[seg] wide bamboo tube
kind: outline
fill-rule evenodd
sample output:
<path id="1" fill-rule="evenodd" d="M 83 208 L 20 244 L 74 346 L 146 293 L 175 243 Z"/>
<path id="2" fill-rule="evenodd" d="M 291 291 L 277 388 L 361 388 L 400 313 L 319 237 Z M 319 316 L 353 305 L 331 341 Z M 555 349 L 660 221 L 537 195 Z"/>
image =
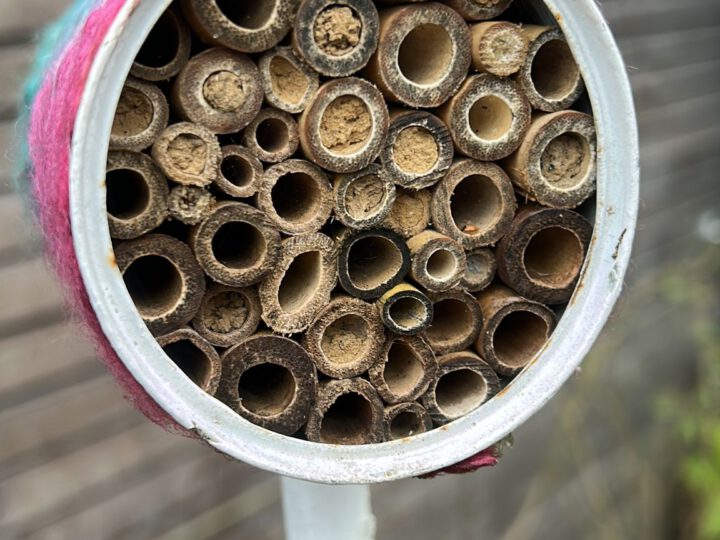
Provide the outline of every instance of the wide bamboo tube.
<path id="1" fill-rule="evenodd" d="M 157 338 L 158 343 L 171 360 L 187 375 L 189 379 L 210 395 L 215 395 L 219 384 L 222 371 L 222 364 L 219 355 L 212 345 L 193 329 L 185 327 L 163 335 Z"/>
<path id="2" fill-rule="evenodd" d="M 129 74 L 135 77 L 150 81 L 166 81 L 178 74 L 188 61 L 191 47 L 191 33 L 186 23 L 177 10 L 170 8 L 165 11 L 154 25 L 135 58 Z"/>
<path id="3" fill-rule="evenodd" d="M 209 185 L 217 176 L 221 153 L 219 144 L 214 134 L 206 128 L 200 125 L 187 122 L 182 122 L 168 126 L 158 137 L 152 146 L 151 155 L 166 176 L 170 179 L 180 184 L 203 186 Z"/>
<path id="4" fill-rule="evenodd" d="M 290 47 L 277 47 L 264 53 L 257 62 L 266 102 L 273 107 L 294 114 L 302 112 L 319 87 L 319 78 L 317 72 L 297 58 Z"/>
<path id="5" fill-rule="evenodd" d="M 469 293 L 462 290 L 453 290 L 444 292 L 431 294 L 429 297 L 433 304 L 433 320 L 430 326 L 423 332 L 422 337 L 426 340 L 437 355 L 442 355 L 463 350 L 471 346 L 476 340 L 482 327 L 483 321 L 482 313 L 476 299 Z"/>
<path id="6" fill-rule="evenodd" d="M 392 332 L 399 335 L 414 335 L 420 333 L 430 325 L 433 319 L 433 305 L 429 298 L 422 292 L 408 283 L 401 283 L 386 292 L 378 301 L 378 308 L 384 325 Z"/>
<path id="7" fill-rule="evenodd" d="M 209 287 L 193 320 L 192 325 L 198 333 L 213 345 L 220 347 L 229 347 L 252 335 L 257 329 L 260 321 L 261 307 L 257 291 L 251 287 L 242 288 L 230 287 L 215 283 Z"/>
<path id="8" fill-rule="evenodd" d="M 110 134 L 109 149 L 114 150 L 126 150 L 141 151 L 151 146 L 167 126 L 169 117 L 169 109 L 167 100 L 161 90 L 153 84 L 130 77 L 126 80 L 117 105 Z"/>
<path id="9" fill-rule="evenodd" d="M 385 440 L 389 441 L 402 439 L 423 433 L 432 429 L 432 421 L 427 411 L 418 402 L 406 402 L 386 407 L 384 413 L 384 426 Z"/>

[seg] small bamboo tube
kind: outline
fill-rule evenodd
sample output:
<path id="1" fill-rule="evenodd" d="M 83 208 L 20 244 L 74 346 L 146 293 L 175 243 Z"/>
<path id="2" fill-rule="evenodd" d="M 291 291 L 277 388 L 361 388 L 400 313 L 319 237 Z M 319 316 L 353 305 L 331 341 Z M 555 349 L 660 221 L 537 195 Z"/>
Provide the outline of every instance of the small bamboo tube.
<path id="1" fill-rule="evenodd" d="M 422 336 L 426 340 L 437 355 L 443 355 L 464 350 L 471 346 L 476 340 L 482 327 L 482 313 L 476 299 L 469 293 L 460 289 L 428 295 L 433 304 L 433 322 L 424 332 Z"/>
<path id="2" fill-rule="evenodd" d="M 125 83 L 118 102 L 111 130 L 109 146 L 111 150 L 127 150 L 140 151 L 150 147 L 160 134 L 167 127 L 169 116 L 169 108 L 166 98 L 159 88 L 153 84 L 129 77 Z"/>
<path id="3" fill-rule="evenodd" d="M 457 152 L 475 159 L 485 161 L 495 161 L 506 157 L 516 150 L 523 140 L 531 121 L 531 108 L 527 99 L 518 85 L 510 79 L 496 77 L 488 73 L 469 76 L 459 89 L 439 111 L 439 115 L 448 127 Z"/>
<path id="4" fill-rule="evenodd" d="M 168 199 L 168 207 L 170 216 L 179 221 L 188 225 L 195 225 L 207 217 L 215 203 L 215 200 L 211 193 L 204 188 L 198 186 L 184 185 L 176 185 L 170 192 Z"/>
<path id="5" fill-rule="evenodd" d="M 429 298 L 418 289 L 406 283 L 402 283 L 387 291 L 378 301 L 378 308 L 384 325 L 392 332 L 399 335 L 413 335 L 418 334 L 427 328 L 433 321 L 433 305 Z"/>
<path id="6" fill-rule="evenodd" d="M 526 25 L 523 29 L 530 44 L 526 61 L 518 73 L 517 80 L 534 108 L 547 112 L 554 112 L 568 108 L 581 96 L 585 88 L 579 68 L 565 38 L 560 30 L 552 27 Z"/>
<path id="7" fill-rule="evenodd" d="M 209 216 L 191 231 L 190 242 L 198 262 L 207 275 L 219 283 L 234 287 L 244 287 L 258 283 L 276 269 L 276 265 L 280 258 L 281 247 L 279 233 L 275 231 L 266 216 L 259 210 L 243 203 L 235 202 L 222 202 L 215 206 Z"/>
<path id="8" fill-rule="evenodd" d="M 191 58 L 175 80 L 172 90 L 172 102 L 179 115 L 184 119 L 204 126 L 214 133 L 223 134 L 233 133 L 241 130 L 251 122 L 261 108 L 263 97 L 263 91 L 257 66 L 248 56 L 237 52 L 219 48 L 212 48 L 204 51 Z"/>
<path id="9" fill-rule="evenodd" d="M 259 285 L 259 295 L 262 308 L 262 318 L 269 327 L 279 333 L 295 333 L 307 329 L 322 308 L 327 305 L 337 280 L 336 251 L 334 241 L 322 233 L 311 233 L 288 238 L 282 242 L 281 255 L 270 276 Z"/>
<path id="10" fill-rule="evenodd" d="M 214 185 L 224 193 L 232 197 L 243 198 L 252 197 L 257 191 L 264 173 L 263 166 L 259 159 L 246 148 L 238 145 L 226 145 L 221 148 L 221 159 L 218 174 L 214 180 Z"/>
<path id="11" fill-rule="evenodd" d="M 386 104 L 376 87 L 364 80 L 352 77 L 330 80 L 321 86 L 303 112 L 299 119 L 300 143 L 306 157 L 318 165 L 333 172 L 343 173 L 352 172 L 365 168 L 379 155 L 387 132 L 389 118 Z"/>
<path id="12" fill-rule="evenodd" d="M 466 260 L 464 251 L 461 244 L 449 237 L 430 229 L 410 238 L 407 242 L 411 255 L 410 277 L 426 290 L 432 292 L 438 292 L 450 289 L 458 285 L 466 271 Z"/>
<path id="13" fill-rule="evenodd" d="M 380 227 L 388 215 L 395 200 L 396 191 L 395 184 L 388 179 L 379 165 L 373 164 L 360 171 L 336 176 L 333 183 L 334 209 L 335 215 L 342 224 L 353 229 L 367 229 L 375 227 Z"/>
<path id="14" fill-rule="evenodd" d="M 168 126 L 158 137 L 152 146 L 151 155 L 166 176 L 170 179 L 180 184 L 203 186 L 207 186 L 216 178 L 221 154 L 220 147 L 215 135 L 206 128 L 200 125 L 187 122 L 182 122 Z"/>
<path id="15" fill-rule="evenodd" d="M 486 72 L 501 77 L 505 77 L 516 74 L 524 64 L 528 53 L 529 42 L 520 25 L 502 21 L 476 23 L 471 27 L 472 43 L 472 65 L 478 72 Z"/>
<path id="16" fill-rule="evenodd" d="M 545 345 L 556 324 L 556 316 L 551 310 L 539 303 L 531 301 L 519 296 L 510 289 L 500 285 L 492 285 L 477 296 L 484 319 L 483 328 L 475 343 L 475 349 L 498 374 L 512 377 L 525 367 Z"/>
<path id="17" fill-rule="evenodd" d="M 205 291 L 205 278 L 191 251 L 185 243 L 166 235 L 150 234 L 119 244 L 115 249 L 116 262 L 125 282 L 128 291 L 142 319 L 153 334 L 165 334 L 188 323 L 194 316 L 198 309 Z"/>
<path id="18" fill-rule="evenodd" d="M 166 179 L 150 158 L 144 154 L 127 151 L 109 151 L 105 179 L 107 213 L 110 235 L 117 239 L 131 239 L 142 235 L 161 225 L 168 215 L 168 188 Z"/>
<path id="19" fill-rule="evenodd" d="M 222 355 L 223 371 L 217 397 L 242 416 L 251 422 L 269 430 L 288 435 L 296 433 L 306 422 L 314 403 L 318 385 L 316 370 L 307 352 L 297 343 L 288 338 L 267 333 L 253 335 L 229 349 Z"/>
<path id="20" fill-rule="evenodd" d="M 587 114 L 573 111 L 561 111 L 556 113 L 536 115 L 533 120 L 529 130 L 518 150 L 504 162 L 504 167 L 517 189 L 527 198 L 548 206 L 560 208 L 572 208 L 579 205 L 594 193 L 596 185 L 596 137 L 593 117 Z"/>
<path id="21" fill-rule="evenodd" d="M 355 298 L 339 296 L 332 299 L 330 303 L 321 310 L 304 335 L 302 343 L 308 351 L 319 371 L 328 376 L 339 379 L 355 377 L 367 371 L 378 359 L 384 343 L 384 328 L 376 308 L 372 305 Z"/>
<path id="22" fill-rule="evenodd" d="M 350 75 L 364 67 L 377 47 L 379 26 L 379 21 L 377 9 L 371 0 L 302 0 L 299 7 L 292 36 L 292 46 L 297 55 L 317 72 L 330 77 L 342 77 Z"/>
<path id="23" fill-rule="evenodd" d="M 567 302 L 575 289 L 590 241 L 592 234 L 592 226 L 584 217 L 572 211 L 534 207 L 524 207 L 517 214 L 506 236 L 499 242 L 497 250 L 498 274 L 506 284 L 526 298 L 546 304 L 558 304 Z"/>
<path id="24" fill-rule="evenodd" d="M 517 206 L 513 186 L 505 172 L 498 165 L 465 159 L 455 161 L 447 175 L 436 185 L 431 203 L 432 223 L 437 230 L 457 240 L 467 249 L 473 249 L 494 244 L 505 234 L 514 216 Z"/>
<path id="25" fill-rule="evenodd" d="M 193 329 L 185 327 L 158 337 L 157 341 L 167 355 L 190 380 L 210 395 L 215 395 L 221 377 L 222 367 L 220 357 L 212 345 Z"/>
<path id="26" fill-rule="evenodd" d="M 307 439 L 314 442 L 349 445 L 380 443 L 383 438 L 383 403 L 372 385 L 364 379 L 354 378 L 355 379 L 330 380 L 320 383 L 316 402 L 312 408 L 305 430 Z"/>
<path id="27" fill-rule="evenodd" d="M 478 356 L 468 350 L 449 354 L 438 358 L 439 369 L 438 376 L 421 400 L 436 425 L 444 425 L 471 412 L 495 395 L 499 390 L 499 380 L 494 370 Z"/>
<path id="28" fill-rule="evenodd" d="M 364 74 L 377 85 L 388 100 L 403 103 L 411 107 L 437 107 L 451 97 L 466 76 L 470 65 L 470 32 L 463 19 L 453 10 L 435 1 L 387 8 L 380 11 L 380 37 L 376 53 L 371 58 Z"/>
<path id="29" fill-rule="evenodd" d="M 470 292 L 479 292 L 486 288 L 494 279 L 497 267 L 495 254 L 491 248 L 478 248 L 466 253 L 467 268 L 465 276 L 461 279 L 460 286 Z"/>
<path id="30" fill-rule="evenodd" d="M 278 229 L 287 234 L 294 235 L 318 231 L 331 215 L 333 204 L 332 188 L 328 179 L 324 172 L 313 164 L 304 160 L 288 160 L 268 168 L 263 175 L 256 197 L 256 205 Z"/>
<path id="31" fill-rule="evenodd" d="M 408 402 L 389 406 L 385 408 L 384 417 L 384 426 L 385 440 L 389 441 L 402 439 L 426 432 L 432 429 L 432 421 L 427 411 L 418 402 Z"/>
<path id="32" fill-rule="evenodd" d="M 198 311 L 193 320 L 192 325 L 198 333 L 213 345 L 220 347 L 229 347 L 254 334 L 258 327 L 261 313 L 261 307 L 257 291 L 253 287 L 239 288 L 214 283 L 209 286 Z"/>
<path id="33" fill-rule="evenodd" d="M 188 61 L 191 47 L 191 33 L 185 21 L 176 10 L 171 8 L 166 10 L 155 24 L 143 44 L 134 61 L 130 71 L 131 76 L 150 81 L 166 81 L 178 74 Z"/>
<path id="34" fill-rule="evenodd" d="M 393 404 L 415 400 L 423 394 L 436 377 L 438 366 L 437 361 L 433 352 L 426 342 L 417 336 L 390 336 L 386 341 L 382 349 L 379 362 L 372 366 L 368 372 L 370 380 L 380 395 L 386 403 Z"/>
<path id="35" fill-rule="evenodd" d="M 433 185 L 444 175 L 452 162 L 454 154 L 453 142 L 447 127 L 439 118 L 425 111 L 413 111 L 397 109 L 390 114 L 391 121 L 387 137 L 380 155 L 382 165 L 388 176 L 400 186 L 413 189 L 421 189 Z"/>
<path id="36" fill-rule="evenodd" d="M 404 238 L 409 238 L 421 233 L 429 226 L 431 218 L 431 205 L 432 195 L 430 191 L 426 189 L 417 190 L 417 191 L 397 187 L 395 200 L 391 207 L 387 217 L 384 222 L 383 226 L 397 233 Z"/>
<path id="37" fill-rule="evenodd" d="M 277 163 L 286 159 L 295 153 L 299 145 L 299 136 L 298 125 L 292 116 L 287 112 L 272 108 L 263 108 L 247 126 L 243 132 L 242 143 L 257 157 L 264 162 Z"/>
<path id="38" fill-rule="evenodd" d="M 184 14 L 191 26 L 203 41 L 210 44 L 226 46 L 231 49 L 247 53 L 261 52 L 271 48 L 278 44 L 291 29 L 300 0 L 225 1 L 221 0 L 180 0 Z"/>
<path id="39" fill-rule="evenodd" d="M 473 21 L 493 19 L 501 14 L 509 7 L 513 0 L 441 0 L 446 4 L 458 12 L 465 20 Z"/>
<path id="40" fill-rule="evenodd" d="M 319 77 L 316 71 L 312 69 L 297 58 L 290 47 L 276 47 L 262 55 L 258 61 L 258 67 L 260 74 L 260 79 L 264 92 L 266 102 L 271 106 L 292 114 L 301 113 L 317 90 L 319 85 Z"/>

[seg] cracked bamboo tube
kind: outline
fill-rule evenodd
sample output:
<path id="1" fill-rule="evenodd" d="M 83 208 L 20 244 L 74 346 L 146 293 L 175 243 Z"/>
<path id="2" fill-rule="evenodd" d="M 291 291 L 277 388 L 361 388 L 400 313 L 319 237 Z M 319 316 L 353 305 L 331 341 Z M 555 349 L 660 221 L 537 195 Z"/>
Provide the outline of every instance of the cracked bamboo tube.
<path id="1" fill-rule="evenodd" d="M 121 93 L 116 109 L 111 129 L 109 145 L 110 150 L 127 150 L 140 151 L 150 147 L 167 126 L 169 117 L 169 108 L 167 100 L 159 88 L 153 84 L 130 77 L 126 81 Z"/>
<path id="2" fill-rule="evenodd" d="M 215 203 L 215 200 L 211 193 L 204 188 L 198 186 L 186 185 L 176 185 L 170 192 L 167 203 L 170 216 L 175 219 L 188 225 L 195 225 L 207 217 L 210 213 Z"/>
<path id="3" fill-rule="evenodd" d="M 178 74 L 188 61 L 191 47 L 191 33 L 186 23 L 177 10 L 170 8 L 165 11 L 154 25 L 135 58 L 129 73 L 135 77 L 149 81 L 166 81 Z"/>
<path id="4" fill-rule="evenodd" d="M 401 283 L 386 292 L 378 301 L 378 308 L 384 325 L 392 332 L 399 335 L 414 335 L 420 333 L 430 325 L 433 319 L 433 306 L 429 298 L 421 291 L 407 283 Z"/>
<path id="5" fill-rule="evenodd" d="M 432 429 L 432 421 L 427 411 L 418 402 L 408 402 L 389 406 L 385 408 L 384 417 L 384 425 L 385 441 L 397 440 L 416 435 L 426 432 Z"/>
<path id="6" fill-rule="evenodd" d="M 252 197 L 257 191 L 264 172 L 263 166 L 259 159 L 246 148 L 238 145 L 226 145 L 221 148 L 221 158 L 218 175 L 214 179 L 214 185 L 224 193 L 232 197 L 241 198 Z"/>
<path id="7" fill-rule="evenodd" d="M 158 343 L 167 355 L 188 377 L 195 384 L 210 395 L 216 394 L 222 371 L 222 364 L 219 355 L 209 342 L 193 329 L 185 327 L 163 335 L 157 338 Z"/>
<path id="8" fill-rule="evenodd" d="M 437 355 L 443 355 L 464 350 L 471 346 L 476 340 L 482 327 L 483 321 L 481 309 L 475 298 L 468 292 L 461 290 L 453 290 L 445 292 L 430 294 L 429 297 L 433 305 L 433 320 L 431 325 L 423 332 L 422 337 L 426 340 Z"/>
<path id="9" fill-rule="evenodd" d="M 380 227 L 388 215 L 395 200 L 396 192 L 395 184 L 389 180 L 384 172 L 378 164 L 373 164 L 357 172 L 335 176 L 333 184 L 334 206 L 335 217 L 345 226 L 355 229 L 367 229 L 375 227 Z"/>
<path id="10" fill-rule="evenodd" d="M 299 145 L 299 133 L 298 126 L 293 117 L 287 112 L 272 108 L 264 108 L 259 111 L 249 123 L 243 132 L 242 143 L 257 157 L 264 162 L 277 163 L 285 160 L 295 153 Z"/>
<path id="11" fill-rule="evenodd" d="M 267 103 L 273 107 L 294 114 L 301 113 L 317 90 L 319 85 L 319 77 L 317 72 L 302 62 L 293 52 L 291 47 L 277 47 L 264 53 L 258 61 L 261 82 Z"/>
<path id="12" fill-rule="evenodd" d="M 494 279 L 497 267 L 496 258 L 495 254 L 491 248 L 477 248 L 466 253 L 466 273 L 463 277 L 460 284 L 462 288 L 470 292 L 479 292 L 486 288 Z"/>
<path id="13" fill-rule="evenodd" d="M 492 21 L 479 23 L 471 26 L 472 46 L 471 50 L 473 67 L 480 72 L 486 72 L 501 77 L 507 77 L 518 72 L 524 64 L 527 57 L 529 46 L 529 41 L 521 26 L 516 24 L 503 21 Z"/>
<path id="14" fill-rule="evenodd" d="M 163 172 L 168 178 L 180 184 L 202 186 L 207 186 L 216 178 L 221 155 L 220 146 L 214 134 L 206 128 L 200 125 L 187 122 L 181 122 L 169 126 L 160 134 L 152 145 L 151 154 L 153 158 Z"/>
<path id="15" fill-rule="evenodd" d="M 438 292 L 450 289 L 458 285 L 466 271 L 466 262 L 465 253 L 461 244 L 455 240 L 434 230 L 429 229 L 411 238 L 406 242 L 411 254 L 410 277 L 427 291 Z"/>
<path id="16" fill-rule="evenodd" d="M 191 324 L 197 332 L 213 345 L 220 347 L 229 347 L 233 345 L 255 333 L 259 325 L 261 313 L 261 307 L 257 291 L 252 287 L 240 288 L 213 283 L 209 287 Z"/>
<path id="17" fill-rule="evenodd" d="M 406 239 L 421 233 L 429 226 L 431 218 L 431 206 L 432 194 L 428 189 L 414 190 L 397 187 L 395 199 L 385 220 L 383 226 L 395 232 Z"/>

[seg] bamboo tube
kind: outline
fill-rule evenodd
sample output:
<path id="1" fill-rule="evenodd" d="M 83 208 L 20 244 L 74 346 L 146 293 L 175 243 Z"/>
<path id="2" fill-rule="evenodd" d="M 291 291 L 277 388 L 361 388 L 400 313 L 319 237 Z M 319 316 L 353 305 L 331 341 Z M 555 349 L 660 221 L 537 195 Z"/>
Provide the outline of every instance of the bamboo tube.
<path id="1" fill-rule="evenodd" d="M 175 80 L 172 90 L 172 102 L 179 115 L 184 119 L 204 126 L 214 133 L 223 134 L 233 133 L 242 130 L 258 113 L 262 105 L 263 93 L 257 66 L 247 55 L 221 48 L 212 48 L 204 51 L 192 57 Z"/>
<path id="2" fill-rule="evenodd" d="M 443 355 L 464 350 L 471 346 L 476 340 L 482 327 L 482 313 L 476 300 L 470 293 L 460 290 L 453 290 L 429 295 L 433 305 L 433 320 L 431 325 L 424 331 L 423 336 L 437 355 Z"/>
<path id="3" fill-rule="evenodd" d="M 330 303 L 321 310 L 304 335 L 302 343 L 309 353 L 319 371 L 328 376 L 339 379 L 355 377 L 360 375 L 377 362 L 384 343 L 384 328 L 375 307 L 358 299 L 345 296 L 339 296 L 332 299 Z"/>
<path id="4" fill-rule="evenodd" d="M 430 191 L 425 189 L 415 191 L 397 187 L 395 200 L 391 207 L 387 217 L 384 222 L 383 226 L 395 232 L 404 238 L 409 238 L 418 234 L 425 230 L 429 225 L 431 218 L 431 210 L 430 210 L 432 195 Z"/>
<path id="5" fill-rule="evenodd" d="M 469 21 L 486 20 L 494 18 L 498 16 L 502 13 L 509 7 L 513 0 L 441 0 L 446 4 L 458 12 L 464 19 Z"/>
<path id="6" fill-rule="evenodd" d="M 436 425 L 444 425 L 471 412 L 495 395 L 499 390 L 499 380 L 494 371 L 480 357 L 469 351 L 464 351 L 447 354 L 438 359 L 439 367 L 438 376 L 428 390 L 423 396 L 421 401 Z"/>
<path id="7" fill-rule="evenodd" d="M 289 113 L 274 108 L 263 108 L 247 126 L 243 132 L 242 143 L 257 157 L 264 162 L 278 163 L 293 155 L 299 146 L 299 136 L 298 125 Z"/>
<path id="8" fill-rule="evenodd" d="M 319 85 L 319 78 L 317 72 L 306 65 L 295 56 L 290 47 L 277 47 L 264 53 L 258 61 L 258 67 L 260 74 L 260 79 L 264 92 L 266 102 L 271 106 L 292 114 L 301 113 L 317 90 Z"/>
<path id="9" fill-rule="evenodd" d="M 430 292 L 436 292 L 448 290 L 458 285 L 466 271 L 466 260 L 462 245 L 449 237 L 429 229 L 409 239 L 407 243 L 411 254 L 410 275 L 414 281 Z"/>
<path id="10" fill-rule="evenodd" d="M 169 117 L 169 107 L 165 97 L 158 87 L 153 84 L 129 77 L 126 81 L 120 96 L 115 113 L 110 135 L 109 148 L 113 150 L 127 150 L 140 151 L 149 148 L 167 126 Z"/>
<path id="11" fill-rule="evenodd" d="M 415 336 L 391 336 L 385 342 L 380 357 L 380 361 L 373 365 L 368 372 L 369 379 L 385 402 L 391 404 L 413 401 L 421 396 L 436 377 L 438 366 L 436 358 L 428 344 L 419 337 Z"/>
<path id="12" fill-rule="evenodd" d="M 238 145 L 226 145 L 221 148 L 221 158 L 218 175 L 214 179 L 215 186 L 231 197 L 243 198 L 252 197 L 256 193 L 264 173 L 263 166 L 259 159 L 255 156 L 248 149 Z"/>
<path id="13" fill-rule="evenodd" d="M 472 46 L 471 50 L 473 67 L 480 72 L 486 72 L 501 77 L 506 77 L 517 73 L 524 64 L 528 53 L 529 42 L 520 25 L 501 21 L 479 23 L 471 26 Z"/>
<path id="14" fill-rule="evenodd" d="M 529 127 L 531 118 L 531 108 L 527 99 L 518 85 L 513 80 L 497 77 L 488 73 L 469 76 L 459 89 L 439 111 L 439 115 L 448 127 L 457 152 L 472 158 L 484 161 L 495 161 L 506 157 L 516 150 L 521 143 Z"/>
<path id="15" fill-rule="evenodd" d="M 420 434 L 432 430 L 432 421 L 427 411 L 418 402 L 409 402 L 389 406 L 385 408 L 384 417 L 384 432 L 386 441 L 398 440 Z"/>
<path id="16" fill-rule="evenodd" d="M 297 343 L 288 338 L 267 333 L 261 333 L 248 338 L 229 349 L 222 355 L 223 371 L 217 397 L 246 419 L 266 429 L 287 435 L 295 434 L 306 422 L 316 399 L 318 382 L 315 368 L 307 352 Z"/>
<path id="17" fill-rule="evenodd" d="M 395 200 L 396 189 L 394 184 L 387 177 L 379 165 L 373 164 L 358 172 L 335 176 L 333 190 L 335 215 L 342 224 L 353 229 L 367 229 L 375 227 L 380 227 L 388 215 Z"/>
<path id="18" fill-rule="evenodd" d="M 219 0 L 180 0 L 184 14 L 191 26 L 203 41 L 210 44 L 221 45 L 241 52 L 250 53 L 265 51 L 277 45 L 291 29 L 300 0 L 227 1 Z"/>
<path id="19" fill-rule="evenodd" d="M 191 324 L 199 334 L 213 345 L 220 347 L 230 347 L 253 334 L 258 328 L 261 312 L 261 307 L 257 292 L 253 287 L 239 288 L 213 283 L 209 287 Z"/>
<path id="20" fill-rule="evenodd" d="M 233 287 L 244 287 L 258 283 L 274 270 L 279 259 L 281 250 L 279 233 L 273 229 L 267 217 L 259 210 L 243 203 L 235 202 L 222 202 L 215 206 L 209 216 L 191 230 L 190 242 L 198 262 L 204 271 L 215 281 Z"/>
<path id="21" fill-rule="evenodd" d="M 393 110 L 390 115 L 391 121 L 387 137 L 380 155 L 380 159 L 384 169 L 389 177 L 400 186 L 413 189 L 426 188 L 437 182 L 446 172 L 452 162 L 454 151 L 452 139 L 446 126 L 439 118 L 425 111 Z"/>
<path id="22" fill-rule="evenodd" d="M 504 162 L 504 167 L 517 189 L 528 199 L 534 200 L 546 206 L 562 208 L 572 208 L 580 204 L 594 193 L 596 182 L 596 137 L 593 117 L 589 115 L 573 111 L 561 111 L 561 112 L 537 115 L 533 120 L 530 128 L 519 149 Z"/>
<path id="23" fill-rule="evenodd" d="M 467 268 L 465 276 L 461 279 L 460 286 L 470 292 L 479 292 L 486 288 L 494 279 L 497 267 L 495 253 L 490 248 L 478 248 L 466 253 Z"/>
<path id="24" fill-rule="evenodd" d="M 457 240 L 468 250 L 493 244 L 505 234 L 514 216 L 517 206 L 513 187 L 506 173 L 498 165 L 465 159 L 455 161 L 447 175 L 436 185 L 431 203 L 432 223 L 437 230 Z"/>
<path id="25" fill-rule="evenodd" d="M 560 30 L 553 27 L 534 26 L 529 25 L 522 27 L 530 43 L 526 60 L 517 77 L 518 83 L 525 93 L 534 108 L 547 112 L 554 112 L 568 108 L 581 96 L 585 88 L 579 68 L 565 38 Z"/>
<path id="26" fill-rule="evenodd" d="M 171 217 L 188 225 L 195 225 L 207 217 L 215 203 L 215 199 L 210 192 L 203 188 L 198 186 L 184 185 L 176 185 L 170 192 L 168 199 L 168 205 L 169 213 Z"/>
<path id="27" fill-rule="evenodd" d="M 423 293 L 411 285 L 402 283 L 387 291 L 378 301 L 378 306 L 383 324 L 392 332 L 399 335 L 413 335 L 418 334 L 430 326 L 433 319 L 433 305 L 429 298 Z"/>
<path id="28" fill-rule="evenodd" d="M 313 321 L 318 313 L 330 301 L 330 295 L 336 284 L 337 277 L 336 254 L 334 241 L 322 233 L 310 233 L 289 238 L 283 241 L 281 255 L 271 275 L 259 285 L 259 295 L 262 308 L 262 318 L 269 327 L 279 333 L 295 333 L 305 330 Z"/>
<path id="29" fill-rule="evenodd" d="M 209 342 L 194 330 L 186 327 L 158 337 L 157 341 L 167 355 L 188 377 L 194 383 L 210 395 L 215 395 L 221 377 L 222 367 L 219 355 Z"/>
<path id="30" fill-rule="evenodd" d="M 151 155 L 166 176 L 170 179 L 180 184 L 203 186 L 210 184 L 217 176 L 221 152 L 218 142 L 214 134 L 205 127 L 187 122 L 181 122 L 170 126 L 161 133 L 152 146 Z"/>
<path id="31" fill-rule="evenodd" d="M 105 181 L 108 222 L 111 236 L 117 239 L 128 239 L 140 236 L 159 226 L 167 218 L 168 192 L 167 181 L 153 161 L 145 154 L 127 151 L 109 151 Z"/>
<path id="32" fill-rule="evenodd" d="M 575 289 L 592 234 L 592 225 L 582 216 L 572 211 L 532 207 L 524 207 L 517 214 L 506 236 L 499 242 L 497 251 L 498 273 L 502 280 L 521 295 L 529 299 L 546 304 L 557 304 L 567 302 Z"/>
<path id="33" fill-rule="evenodd" d="M 519 296 L 511 290 L 501 285 L 492 285 L 477 296 L 484 319 L 483 328 L 475 343 L 475 349 L 498 374 L 512 377 L 525 367 L 545 345 L 556 324 L 556 316 L 551 310 L 539 303 L 528 300 Z"/>
<path id="34" fill-rule="evenodd" d="M 297 55 L 317 72 L 330 77 L 342 77 L 350 75 L 364 67 L 376 49 L 378 40 L 379 21 L 377 9 L 371 0 L 301 0 L 292 35 L 292 46 Z"/>
<path id="35" fill-rule="evenodd" d="M 266 170 L 261 180 L 256 197 L 257 207 L 264 212 L 269 220 L 284 233 L 294 235 L 318 231 L 331 215 L 333 205 L 332 188 L 328 179 L 323 171 L 310 162 L 302 160 L 288 160 L 270 167 Z"/>
<path id="36" fill-rule="evenodd" d="M 174 9 L 170 8 L 165 11 L 154 25 L 139 51 L 130 70 L 131 76 L 150 81 L 163 81 L 168 80 L 178 74 L 188 61 L 191 47 L 191 33 L 182 16 Z"/>
<path id="37" fill-rule="evenodd" d="M 338 237 L 339 251 L 337 264 L 339 281 L 342 288 L 351 295 L 364 299 L 370 299 L 379 297 L 399 283 L 408 272 L 410 264 L 410 253 L 405 241 L 397 234 L 387 229 L 374 229 L 362 231 L 346 231 Z"/>
<path id="38" fill-rule="evenodd" d="M 375 86 L 361 79 L 350 77 L 341 79 L 335 79 L 323 84 L 315 94 L 301 115 L 299 122 L 301 146 L 306 157 L 318 165 L 333 172 L 344 173 L 360 170 L 369 165 L 379 155 L 388 127 L 388 111 L 382 96 Z"/>
<path id="39" fill-rule="evenodd" d="M 316 402 L 311 411 L 305 430 L 306 438 L 311 441 L 333 444 L 368 444 L 381 442 L 383 438 L 383 403 L 370 383 L 364 379 L 354 378 L 355 379 L 329 380 L 320 384 Z"/>
<path id="40" fill-rule="evenodd" d="M 165 334 L 189 322 L 197 311 L 205 291 L 205 278 L 191 251 L 185 243 L 166 235 L 156 234 L 149 234 L 136 239 L 126 241 L 118 245 L 115 250 L 115 258 L 129 293 L 142 319 L 153 334 Z"/>

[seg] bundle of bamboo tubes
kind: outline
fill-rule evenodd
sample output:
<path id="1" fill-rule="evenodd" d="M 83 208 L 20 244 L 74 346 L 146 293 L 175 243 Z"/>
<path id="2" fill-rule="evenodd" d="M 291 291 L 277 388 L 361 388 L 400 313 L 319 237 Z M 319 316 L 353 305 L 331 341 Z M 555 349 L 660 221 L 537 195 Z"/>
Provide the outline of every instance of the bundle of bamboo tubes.
<path id="1" fill-rule="evenodd" d="M 453 0 L 402 3 L 391 0 L 179 0 L 160 18 L 138 54 L 118 102 L 110 140 L 106 180 L 108 221 L 118 265 L 139 314 L 171 360 L 196 384 L 252 422 L 274 431 L 322 443 L 347 444 L 375 443 L 416 435 L 470 413 L 509 383 L 543 348 L 577 283 L 593 229 L 577 208 L 595 191 L 595 136 L 592 116 L 570 109 L 585 92 L 581 75 L 561 31 L 519 19 L 508 1 Z"/>

